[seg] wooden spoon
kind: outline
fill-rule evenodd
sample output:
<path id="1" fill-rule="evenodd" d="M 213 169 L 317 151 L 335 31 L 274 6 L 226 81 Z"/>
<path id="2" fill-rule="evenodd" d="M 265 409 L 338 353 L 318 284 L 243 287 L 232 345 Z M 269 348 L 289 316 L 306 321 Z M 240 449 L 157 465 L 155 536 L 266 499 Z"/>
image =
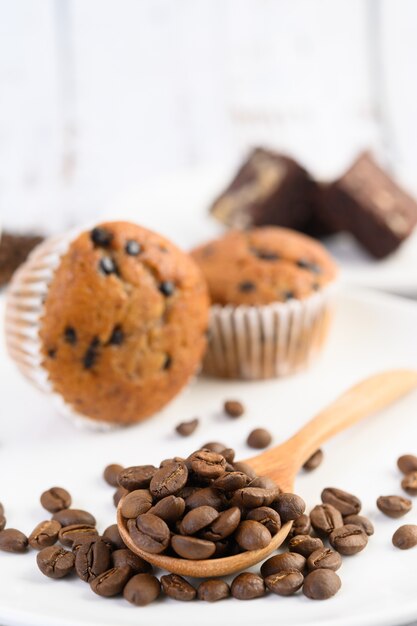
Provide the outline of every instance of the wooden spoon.
<path id="1" fill-rule="evenodd" d="M 408 370 L 394 370 L 375 375 L 352 387 L 310 421 L 299 431 L 287 441 L 245 461 L 260 475 L 268 476 L 277 482 L 283 491 L 289 492 L 293 491 L 294 479 L 304 462 L 329 438 L 365 417 L 384 408 L 417 386 L 417 372 Z M 206 578 L 226 575 L 249 568 L 267 557 L 285 541 L 293 522 L 286 523 L 274 537 L 268 546 L 263 549 L 243 552 L 233 556 L 206 560 L 190 560 L 158 554 L 150 554 L 138 548 L 132 540 L 127 529 L 126 522 L 121 513 L 122 499 L 118 506 L 117 515 L 118 527 L 122 538 L 127 547 L 153 565 L 176 574 Z"/>

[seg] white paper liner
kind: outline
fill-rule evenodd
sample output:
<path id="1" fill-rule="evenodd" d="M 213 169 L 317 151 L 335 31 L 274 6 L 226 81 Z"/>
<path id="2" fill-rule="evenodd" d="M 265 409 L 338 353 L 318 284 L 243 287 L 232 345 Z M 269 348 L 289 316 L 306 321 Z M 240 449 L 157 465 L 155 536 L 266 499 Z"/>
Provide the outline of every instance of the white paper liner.
<path id="1" fill-rule="evenodd" d="M 325 288 L 302 300 L 292 299 L 284 303 L 274 303 L 262 306 L 225 306 L 215 305 L 211 307 L 209 330 L 209 342 L 203 365 L 203 372 L 208 375 L 224 378 L 257 380 L 285 376 L 296 372 L 308 366 L 320 351 L 326 336 L 331 316 L 333 286 Z"/>

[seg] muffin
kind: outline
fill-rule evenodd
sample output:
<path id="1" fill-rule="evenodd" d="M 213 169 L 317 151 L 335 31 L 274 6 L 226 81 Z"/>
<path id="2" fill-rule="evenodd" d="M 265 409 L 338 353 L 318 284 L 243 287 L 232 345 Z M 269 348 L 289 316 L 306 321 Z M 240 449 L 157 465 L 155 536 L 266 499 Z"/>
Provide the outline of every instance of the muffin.
<path id="1" fill-rule="evenodd" d="M 194 249 L 192 255 L 206 278 L 212 303 L 211 312 L 209 345 L 204 362 L 204 370 L 207 374 L 229 378 L 258 379 L 276 377 L 292 373 L 308 365 L 319 351 L 327 334 L 331 308 L 331 286 L 338 272 L 335 263 L 322 245 L 309 237 L 284 228 L 267 227 L 244 231 L 231 231 L 221 238 Z"/>
<path id="2" fill-rule="evenodd" d="M 54 395 L 71 415 L 87 417 L 99 424 L 125 425 L 140 421 L 158 411 L 176 395 L 198 368 L 205 348 L 209 303 L 206 285 L 201 272 L 192 259 L 163 237 L 134 224 L 122 222 L 100 224 L 91 230 L 50 239 L 37 247 L 14 276 L 9 291 L 6 312 L 6 338 L 9 352 L 25 375 L 44 390 Z"/>

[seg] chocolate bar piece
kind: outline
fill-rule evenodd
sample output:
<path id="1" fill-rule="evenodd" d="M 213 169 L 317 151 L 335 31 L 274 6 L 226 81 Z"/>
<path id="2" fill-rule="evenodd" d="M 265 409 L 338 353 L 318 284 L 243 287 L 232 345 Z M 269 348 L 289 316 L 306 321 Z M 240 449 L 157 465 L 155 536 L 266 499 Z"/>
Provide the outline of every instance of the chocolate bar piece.
<path id="1" fill-rule="evenodd" d="M 304 168 L 290 158 L 263 148 L 256 148 L 250 154 L 227 189 L 215 200 L 211 208 L 212 214 L 219 220 L 228 226 L 235 228 L 247 228 L 252 226 L 269 225 L 278 225 L 299 230 L 303 230 L 311 218 L 313 210 L 314 196 L 316 185 Z"/>
<path id="2" fill-rule="evenodd" d="M 391 253 L 409 236 L 417 222 L 417 202 L 398 185 L 375 161 L 369 153 L 362 153 L 343 176 L 327 186 L 322 195 L 322 204 L 319 209 L 322 219 L 337 230 L 349 231 L 375 258 L 383 258 Z"/>
<path id="3" fill-rule="evenodd" d="M 36 235 L 20 235 L 3 232 L 0 236 L 0 286 L 5 285 L 10 279 L 14 272 L 26 259 L 31 250 L 43 240 L 43 237 Z"/>

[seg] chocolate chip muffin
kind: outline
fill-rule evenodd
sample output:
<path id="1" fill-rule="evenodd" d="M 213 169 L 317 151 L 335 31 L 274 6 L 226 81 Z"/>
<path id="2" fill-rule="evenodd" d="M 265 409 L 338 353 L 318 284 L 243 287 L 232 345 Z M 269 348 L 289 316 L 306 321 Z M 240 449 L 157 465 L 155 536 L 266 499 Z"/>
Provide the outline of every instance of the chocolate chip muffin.
<path id="1" fill-rule="evenodd" d="M 329 312 L 329 287 L 336 277 L 337 269 L 331 257 L 320 243 L 306 236 L 288 229 L 273 227 L 267 227 L 244 231 L 231 231 L 221 238 L 196 248 L 191 254 L 202 270 L 208 284 L 212 304 L 210 344 L 203 367 L 207 373 L 234 378 L 268 378 L 293 372 L 308 364 L 321 346 L 328 326 Z"/>
<path id="2" fill-rule="evenodd" d="M 58 395 L 72 412 L 109 424 L 128 424 L 139 421 L 155 413 L 174 397 L 196 371 L 205 349 L 208 312 L 208 297 L 206 285 L 199 269 L 191 258 L 161 236 L 131 223 L 114 222 L 103 224 L 60 243 L 50 240 L 38 248 L 17 274 L 11 286 L 7 310 L 7 336 L 9 351 L 26 374 L 44 387 Z M 21 313 L 30 301 L 33 312 L 30 323 Z M 40 286 L 33 287 L 38 273 L 45 275 Z M 38 375 L 41 371 L 44 375 L 44 380 Z"/>

